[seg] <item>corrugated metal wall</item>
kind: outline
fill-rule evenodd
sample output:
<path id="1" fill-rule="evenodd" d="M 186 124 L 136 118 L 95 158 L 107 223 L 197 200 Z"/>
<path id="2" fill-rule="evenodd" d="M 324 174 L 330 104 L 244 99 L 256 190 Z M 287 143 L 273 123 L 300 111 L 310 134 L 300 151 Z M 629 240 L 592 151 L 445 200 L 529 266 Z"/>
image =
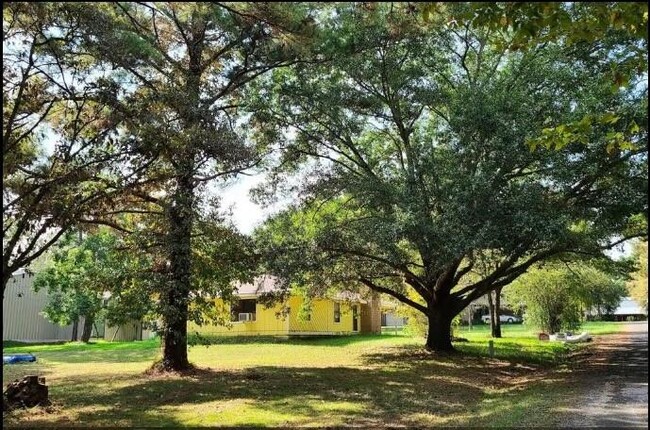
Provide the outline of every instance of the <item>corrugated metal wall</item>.
<path id="1" fill-rule="evenodd" d="M 110 341 L 127 341 L 142 340 L 142 323 L 137 321 L 132 321 L 131 323 L 127 323 L 120 326 L 110 326 L 106 325 L 104 339 Z"/>
<path id="2" fill-rule="evenodd" d="M 49 322 L 40 314 L 47 303 L 48 299 L 46 290 L 41 290 L 37 293 L 33 291 L 32 287 L 34 276 L 26 273 L 14 275 L 10 280 L 4 293 L 3 306 L 3 341 L 8 340 L 28 342 L 67 341 L 71 340 L 72 330 L 72 324 L 64 327 Z M 79 323 L 78 333 L 80 337 L 83 329 L 83 317 Z"/>

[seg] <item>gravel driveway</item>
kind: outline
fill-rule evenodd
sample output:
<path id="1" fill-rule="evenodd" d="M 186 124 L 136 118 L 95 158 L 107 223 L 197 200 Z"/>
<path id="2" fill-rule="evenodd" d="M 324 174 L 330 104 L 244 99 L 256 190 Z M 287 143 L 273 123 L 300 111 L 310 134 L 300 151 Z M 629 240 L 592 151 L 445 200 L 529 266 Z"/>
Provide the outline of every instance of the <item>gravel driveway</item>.
<path id="1" fill-rule="evenodd" d="M 574 370 L 576 396 L 579 400 L 566 411 L 571 418 L 564 424 L 568 427 L 648 428 L 648 325 L 645 321 L 628 323 L 625 327 L 625 332 L 614 335 L 598 336 L 590 352 L 577 363 Z"/>

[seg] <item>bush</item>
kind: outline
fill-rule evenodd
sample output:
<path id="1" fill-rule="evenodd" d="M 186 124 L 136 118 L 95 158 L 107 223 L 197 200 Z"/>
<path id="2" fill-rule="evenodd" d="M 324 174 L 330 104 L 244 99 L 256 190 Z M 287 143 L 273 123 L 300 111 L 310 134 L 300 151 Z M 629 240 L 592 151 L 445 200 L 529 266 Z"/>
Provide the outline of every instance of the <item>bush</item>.
<path id="1" fill-rule="evenodd" d="M 576 330 L 580 327 L 583 314 L 587 311 L 597 310 L 597 314 L 591 317 L 606 320 L 618 306 L 622 297 L 626 294 L 625 285 L 619 275 L 609 274 L 586 262 L 574 262 L 570 266 L 566 264 L 550 264 L 542 268 L 535 269 L 523 275 L 504 290 L 508 302 L 525 310 L 524 321 L 546 332 L 555 333 L 564 330 Z"/>
<path id="2" fill-rule="evenodd" d="M 521 307 L 525 307 L 524 322 L 548 333 L 554 333 L 564 330 L 577 330 L 581 323 L 581 315 L 580 306 L 575 296 L 572 283 L 566 272 L 553 268 L 544 268 L 527 273 L 514 282 L 504 290 L 511 303 L 519 303 Z"/>

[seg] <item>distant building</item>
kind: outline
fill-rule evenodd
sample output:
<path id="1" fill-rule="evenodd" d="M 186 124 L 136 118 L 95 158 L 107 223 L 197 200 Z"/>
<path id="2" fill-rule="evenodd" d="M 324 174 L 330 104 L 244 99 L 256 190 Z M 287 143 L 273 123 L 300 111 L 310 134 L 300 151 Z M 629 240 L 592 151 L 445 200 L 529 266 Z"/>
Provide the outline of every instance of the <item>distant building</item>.
<path id="1" fill-rule="evenodd" d="M 215 298 L 215 305 L 231 316 L 231 323 L 227 325 L 206 325 L 200 326 L 188 321 L 188 331 L 203 334 L 234 335 L 302 335 L 376 333 L 381 333 L 381 317 L 378 294 L 373 294 L 366 300 L 357 294 L 340 293 L 330 297 L 312 299 L 310 314 L 298 315 L 304 299 L 300 294 L 291 294 L 286 304 L 290 312 L 286 315 L 282 315 L 283 304 L 278 304 L 267 309 L 259 302 L 260 294 L 276 290 L 276 286 L 271 277 L 263 277 L 254 284 L 243 284 L 238 287 L 238 300 L 232 305 L 224 303 L 220 298 Z M 6 289 L 3 302 L 3 341 L 42 342 L 70 341 L 72 336 L 72 324 L 63 327 L 48 321 L 42 313 L 49 300 L 46 289 L 35 292 L 33 288 L 34 275 L 21 271 L 14 274 Z M 141 321 L 132 321 L 117 327 L 108 326 L 104 321 L 97 321 L 93 330 L 93 337 L 114 341 L 128 341 L 148 339 L 154 336 L 155 332 L 145 329 Z M 78 324 L 80 337 L 84 322 L 82 317 Z"/>
<path id="2" fill-rule="evenodd" d="M 341 293 L 328 297 L 312 299 L 309 312 L 301 314 L 300 310 L 305 300 L 300 294 L 290 293 L 287 303 L 278 303 L 268 308 L 259 302 L 262 294 L 275 292 L 278 286 L 272 276 L 264 276 L 257 279 L 251 284 L 238 284 L 235 295 L 239 299 L 231 304 L 219 298 L 214 299 L 215 305 L 221 314 L 230 314 L 232 320 L 226 325 L 199 325 L 188 321 L 188 332 L 203 335 L 267 335 L 271 336 L 302 335 L 331 335 L 369 333 L 380 333 L 379 299 L 374 296 L 367 300 L 362 298 L 357 294 Z M 288 306 L 288 314 L 283 313 L 284 306 Z"/>
<path id="3" fill-rule="evenodd" d="M 399 328 L 404 327 L 407 323 L 407 318 L 397 314 L 398 302 L 391 298 L 382 299 L 381 304 L 381 327 L 388 327 Z"/>
<path id="4" fill-rule="evenodd" d="M 32 287 L 34 278 L 33 274 L 21 269 L 13 274 L 6 287 L 3 300 L 3 342 L 8 340 L 26 342 L 43 342 L 70 341 L 72 334 L 72 324 L 65 326 L 60 326 L 47 320 L 41 313 L 48 302 L 48 293 L 44 290 L 35 293 Z M 83 319 L 79 324 L 79 327 L 83 327 Z"/>
<path id="5" fill-rule="evenodd" d="M 642 320 L 647 319 L 647 313 L 645 309 L 641 307 L 639 303 L 630 297 L 626 297 L 621 300 L 619 305 L 613 313 L 614 316 L 617 321 L 634 320 Z"/>
<path id="6" fill-rule="evenodd" d="M 46 288 L 35 292 L 33 288 L 34 274 L 21 269 L 13 274 L 4 293 L 3 304 L 3 341 L 36 342 L 44 342 L 71 341 L 73 325 L 62 326 L 52 323 L 45 318 L 42 313 L 49 300 Z M 143 331 L 141 323 L 136 322 L 118 327 L 105 327 L 106 340 L 126 341 L 146 339 L 151 335 L 145 330 Z M 85 319 L 81 318 L 78 324 L 78 336 L 81 336 Z M 97 327 L 104 328 L 104 321 L 98 321 Z"/>

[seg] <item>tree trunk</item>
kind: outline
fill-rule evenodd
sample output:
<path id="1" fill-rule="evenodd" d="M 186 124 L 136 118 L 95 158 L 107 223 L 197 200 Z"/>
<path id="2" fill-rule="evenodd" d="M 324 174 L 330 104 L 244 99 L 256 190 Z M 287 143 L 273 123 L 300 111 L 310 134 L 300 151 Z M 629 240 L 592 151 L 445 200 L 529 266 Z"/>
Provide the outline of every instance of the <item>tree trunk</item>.
<path id="1" fill-rule="evenodd" d="M 9 269 L 7 268 L 3 268 L 2 278 L 3 282 L 3 300 L 4 298 L 4 294 L 9 281 L 10 280 L 12 275 Z"/>
<path id="2" fill-rule="evenodd" d="M 496 322 L 495 321 L 495 313 L 496 315 L 493 297 L 491 292 L 490 290 L 487 294 L 488 302 L 489 313 L 490 319 L 490 323 L 491 335 L 494 336 L 494 331 Z"/>
<path id="3" fill-rule="evenodd" d="M 193 189 L 191 176 L 178 177 L 178 184 L 173 203 L 169 209 L 170 231 L 169 235 L 170 279 L 167 292 L 163 296 L 163 306 L 162 317 L 163 321 L 162 340 L 162 370 L 169 371 L 178 371 L 188 369 L 189 365 L 187 350 L 187 331 L 188 305 L 190 288 L 191 248 L 191 235 L 193 212 Z"/>
<path id="4" fill-rule="evenodd" d="M 83 330 L 82 333 L 81 341 L 85 343 L 88 343 L 90 339 L 94 322 L 94 315 L 86 315 L 85 317 Z"/>
<path id="5" fill-rule="evenodd" d="M 77 319 L 73 321 L 73 322 L 71 341 L 77 341 L 78 337 L 78 330 L 79 320 Z"/>
<path id="6" fill-rule="evenodd" d="M 494 292 L 491 291 L 487 293 L 490 316 L 491 337 L 496 338 L 502 338 L 501 332 L 500 309 L 500 299 L 501 289 L 500 289 L 494 291 L 495 295 L 493 299 L 492 293 Z"/>
<path id="7" fill-rule="evenodd" d="M 492 327 L 492 332 L 491 334 L 493 338 L 502 338 L 501 328 L 500 311 L 501 287 L 495 290 L 494 313 L 494 324 Z"/>
<path id="8" fill-rule="evenodd" d="M 200 146 L 200 137 L 189 134 L 189 140 L 175 157 L 176 187 L 171 205 L 168 210 L 170 228 L 168 238 L 170 269 L 170 277 L 169 290 L 161 296 L 163 301 L 162 360 L 160 367 L 165 371 L 182 371 L 190 368 L 187 352 L 187 331 L 188 309 L 191 287 L 191 237 L 195 204 L 195 188 L 194 181 L 196 152 Z M 188 50 L 189 63 L 185 73 L 186 82 L 185 97 L 181 114 L 186 130 L 193 130 L 200 127 L 201 119 L 199 114 L 201 103 L 200 97 L 201 75 L 204 70 L 201 65 L 204 46 L 204 34 L 201 25 L 197 25 L 192 28 L 187 46 Z"/>
<path id="9" fill-rule="evenodd" d="M 428 329 L 426 347 L 429 350 L 437 352 L 448 352 L 455 351 L 451 342 L 451 324 L 454 316 L 449 312 L 444 312 L 439 309 L 430 309 L 428 317 Z"/>

